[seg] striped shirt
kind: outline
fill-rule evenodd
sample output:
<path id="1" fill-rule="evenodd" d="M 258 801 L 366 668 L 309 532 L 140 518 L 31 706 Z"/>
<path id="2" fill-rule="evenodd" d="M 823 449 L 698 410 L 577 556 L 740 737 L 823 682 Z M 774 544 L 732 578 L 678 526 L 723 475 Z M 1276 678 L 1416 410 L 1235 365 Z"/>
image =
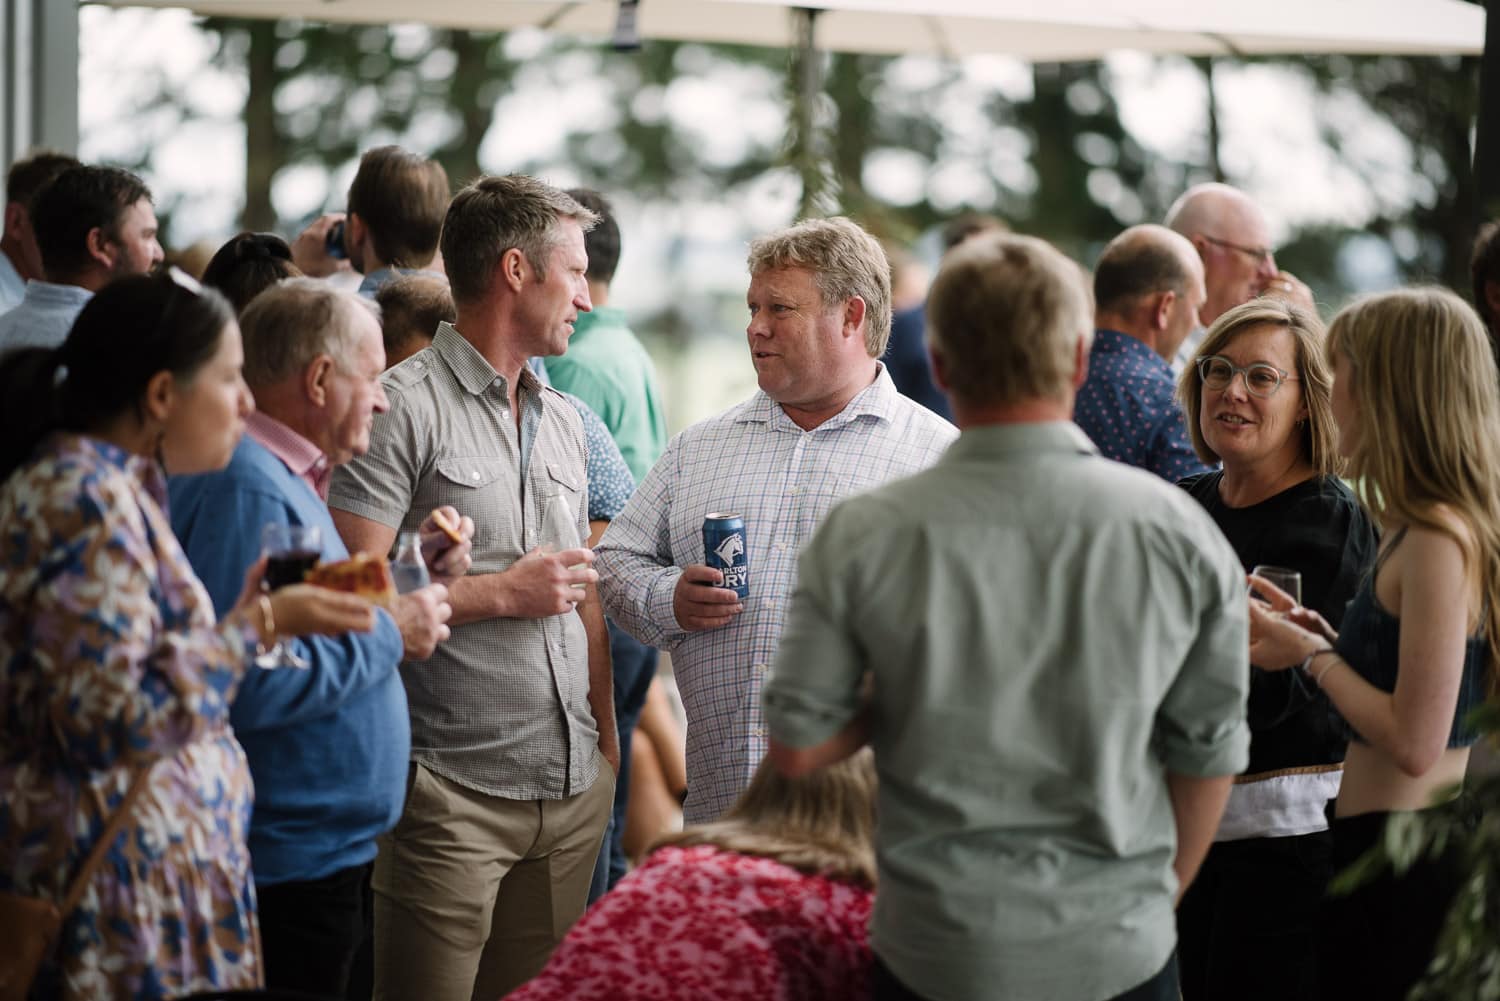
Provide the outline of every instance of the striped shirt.
<path id="1" fill-rule="evenodd" d="M 768 747 L 761 709 L 761 690 L 778 643 L 800 549 L 835 502 L 863 489 L 928 468 L 958 435 L 953 425 L 900 395 L 882 364 L 874 381 L 835 416 L 811 431 L 803 431 L 764 392 L 676 436 L 599 543 L 597 568 L 605 608 L 620 626 L 644 643 L 669 650 L 688 720 L 686 822 L 699 824 L 719 817 L 743 791 Z M 750 594 L 740 615 L 726 627 L 689 633 L 679 629 L 673 610 L 673 592 L 684 566 L 704 563 L 702 521 L 709 512 L 737 512 L 746 520 Z"/>
<path id="2" fill-rule="evenodd" d="M 517 392 L 522 415 L 520 432 L 510 412 L 506 381 L 451 324 L 442 323 L 432 345 L 382 375 L 391 410 L 374 418 L 369 453 L 335 469 L 328 504 L 398 530 L 413 531 L 433 508 L 449 504 L 475 521 L 471 575 L 499 573 L 540 543 L 548 512 L 561 497 L 572 513 L 570 543 L 588 538 L 584 433 L 576 410 L 523 367 Z M 587 791 L 598 777 L 597 728 L 590 705 L 587 638 L 579 615 L 573 612 L 538 619 L 494 618 L 452 627 L 452 635 L 426 662 L 401 664 L 412 721 L 412 759 L 435 773 L 481 793 L 508 799 L 561 799 Z"/>

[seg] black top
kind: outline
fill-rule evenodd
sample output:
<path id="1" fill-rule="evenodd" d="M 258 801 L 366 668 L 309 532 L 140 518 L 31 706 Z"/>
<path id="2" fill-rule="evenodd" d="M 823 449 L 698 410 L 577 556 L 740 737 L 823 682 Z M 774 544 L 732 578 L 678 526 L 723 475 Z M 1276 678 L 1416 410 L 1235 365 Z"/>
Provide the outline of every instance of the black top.
<path id="1" fill-rule="evenodd" d="M 1234 509 L 1225 503 L 1218 492 L 1224 474 L 1219 470 L 1184 479 L 1179 484 L 1204 506 L 1233 547 L 1247 572 L 1256 565 L 1272 565 L 1297 570 L 1301 574 L 1303 604 L 1321 614 L 1338 630 L 1345 613 L 1378 549 L 1375 529 L 1350 489 L 1335 477 L 1313 477 L 1257 504 Z M 1252 736 L 1248 774 L 1342 761 L 1347 740 L 1342 724 L 1325 695 L 1294 670 L 1270 672 L 1253 668 L 1247 714 Z"/>
<path id="2" fill-rule="evenodd" d="M 1357 595 L 1350 605 L 1336 647 L 1340 656 L 1366 681 L 1385 692 L 1395 692 L 1399 659 L 1400 620 L 1381 606 L 1374 590 L 1375 580 L 1384 561 L 1404 537 L 1406 528 L 1402 527 L 1365 577 Z M 1470 712 L 1486 700 L 1486 684 L 1489 649 L 1482 631 L 1467 638 L 1458 700 L 1447 744 L 1448 748 L 1469 747 L 1478 741 L 1479 733 L 1468 720 Z M 1351 727 L 1344 732 L 1353 739 L 1366 743 Z"/>

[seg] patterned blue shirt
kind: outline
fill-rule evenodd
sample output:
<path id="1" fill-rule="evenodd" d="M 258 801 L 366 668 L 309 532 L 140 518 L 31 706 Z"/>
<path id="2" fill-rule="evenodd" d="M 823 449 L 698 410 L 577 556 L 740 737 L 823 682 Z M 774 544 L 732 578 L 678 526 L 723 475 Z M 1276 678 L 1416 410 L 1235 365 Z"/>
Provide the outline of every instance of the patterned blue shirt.
<path id="1" fill-rule="evenodd" d="M 1169 364 L 1137 338 L 1112 330 L 1098 329 L 1090 354 L 1088 376 L 1076 398 L 1074 419 L 1106 457 L 1147 470 L 1175 484 L 1179 479 L 1209 470 L 1194 452 L 1180 407 L 1174 398 L 1175 384 Z"/>
<path id="2" fill-rule="evenodd" d="M 687 823 L 717 819 L 743 791 L 768 748 L 760 695 L 780 638 L 800 550 L 835 503 L 854 493 L 931 466 L 958 435 L 957 428 L 899 394 L 882 364 L 874 383 L 854 397 L 842 412 L 810 431 L 801 430 L 764 392 L 677 435 L 597 546 L 600 596 L 613 620 L 641 642 L 669 650 L 687 716 Z M 742 613 L 727 626 L 685 633 L 675 619 L 672 594 L 685 566 L 704 563 L 702 522 L 709 512 L 736 512 L 746 519 L 750 593 Z"/>

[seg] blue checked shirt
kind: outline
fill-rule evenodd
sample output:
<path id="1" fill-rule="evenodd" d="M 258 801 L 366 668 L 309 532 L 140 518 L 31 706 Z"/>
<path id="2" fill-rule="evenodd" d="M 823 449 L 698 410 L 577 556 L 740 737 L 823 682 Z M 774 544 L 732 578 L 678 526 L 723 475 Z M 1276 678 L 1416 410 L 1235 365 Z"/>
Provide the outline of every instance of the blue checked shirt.
<path id="1" fill-rule="evenodd" d="M 932 466 L 959 432 L 948 422 L 900 395 L 882 364 L 873 383 L 854 398 L 841 413 L 811 431 L 803 431 L 763 391 L 722 414 L 691 427 L 674 438 L 598 545 L 599 590 L 610 616 L 640 641 L 669 651 L 688 720 L 686 823 L 703 823 L 718 818 L 743 791 L 768 748 L 760 696 L 780 636 L 800 550 L 835 503 L 851 494 Z M 688 633 L 680 629 L 673 613 L 673 593 L 683 567 L 704 562 L 702 522 L 708 512 L 738 512 L 746 521 L 750 593 L 743 612 L 726 627 Z"/>

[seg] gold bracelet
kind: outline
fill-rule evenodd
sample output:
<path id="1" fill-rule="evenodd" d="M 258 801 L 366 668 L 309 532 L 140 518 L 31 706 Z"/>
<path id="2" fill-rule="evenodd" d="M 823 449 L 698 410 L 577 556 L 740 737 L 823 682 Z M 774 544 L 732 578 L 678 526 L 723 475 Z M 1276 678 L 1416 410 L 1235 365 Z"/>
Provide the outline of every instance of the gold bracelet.
<path id="1" fill-rule="evenodd" d="M 274 645 L 277 640 L 273 610 L 271 602 L 268 595 L 260 592 L 257 596 L 261 619 L 262 635 L 270 638 L 265 642 L 269 645 Z"/>

